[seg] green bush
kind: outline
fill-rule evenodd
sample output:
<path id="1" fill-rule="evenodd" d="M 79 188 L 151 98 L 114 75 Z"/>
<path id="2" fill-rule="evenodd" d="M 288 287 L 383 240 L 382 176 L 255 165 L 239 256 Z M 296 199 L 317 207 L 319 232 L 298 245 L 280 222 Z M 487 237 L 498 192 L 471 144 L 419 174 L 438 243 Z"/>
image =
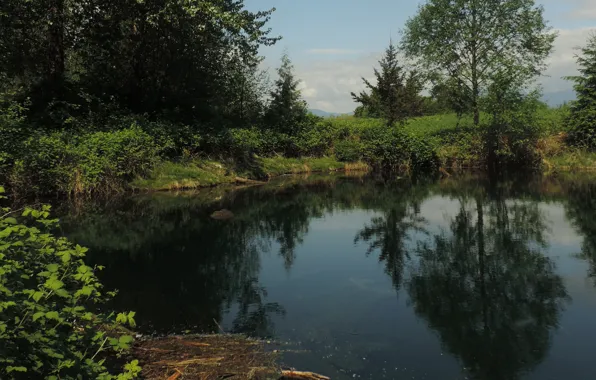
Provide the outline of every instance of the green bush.
<path id="1" fill-rule="evenodd" d="M 489 157 L 489 161 L 494 158 L 499 165 L 512 165 L 516 167 L 537 167 L 541 165 L 541 157 L 536 147 L 538 140 L 544 133 L 540 121 L 540 110 L 542 106 L 537 91 L 528 95 L 518 94 L 513 94 L 515 101 L 511 102 L 510 108 L 504 111 L 485 128 L 484 140 Z M 494 152 L 495 157 L 490 157 L 491 152 Z"/>
<path id="2" fill-rule="evenodd" d="M 358 141 L 350 139 L 340 140 L 335 144 L 334 149 L 335 156 L 339 161 L 346 162 L 353 162 L 360 161 L 363 157 L 363 145 Z"/>
<path id="3" fill-rule="evenodd" d="M 409 134 L 401 130 L 397 127 L 392 128 L 382 127 L 375 127 L 367 130 L 362 134 L 363 152 L 364 160 L 372 166 L 382 170 L 393 170 L 401 167 L 410 168 L 415 167 L 419 168 L 436 166 L 438 161 L 436 153 L 432 146 L 420 138 Z"/>
<path id="4" fill-rule="evenodd" d="M 151 137 L 138 126 L 134 125 L 129 128 L 112 132 L 97 132 L 84 135 L 72 136 L 66 133 L 41 134 L 28 139 L 20 156 L 16 161 L 10 177 L 13 185 L 17 188 L 33 190 L 40 193 L 55 190 L 68 193 L 81 193 L 97 191 L 119 190 L 135 177 L 145 173 L 157 163 L 160 155 L 160 149 Z"/>
<path id="5" fill-rule="evenodd" d="M 87 249 L 71 243 L 66 239 L 53 236 L 49 231 L 56 226 L 56 221 L 48 219 L 50 206 L 44 206 L 39 210 L 25 207 L 19 220 L 15 219 L 16 212 L 5 208 L 0 210 L 0 379 L 30 379 L 34 378 L 61 379 L 134 379 L 140 371 L 137 360 L 125 365 L 125 372 L 117 376 L 109 375 L 106 365 L 113 355 L 120 356 L 128 350 L 134 338 L 124 332 L 124 325 L 134 326 L 134 313 L 96 313 L 114 293 L 105 293 L 95 274 L 101 267 L 88 267 L 83 260 Z M 4 191 L 0 186 L 0 193 Z"/>
<path id="6" fill-rule="evenodd" d="M 0 102 L 0 177 L 6 177 L 10 169 L 14 164 L 15 156 L 23 150 L 23 143 L 26 139 L 28 134 L 32 132 L 32 128 L 25 128 L 25 114 L 27 110 L 26 105 L 20 104 L 12 101 Z"/>
<path id="7" fill-rule="evenodd" d="M 301 156 L 320 157 L 328 154 L 334 140 L 332 126 L 327 123 L 317 123 L 300 131 L 293 139 L 295 150 L 295 152 L 287 152 L 290 153 L 294 153 L 295 156 Z"/>

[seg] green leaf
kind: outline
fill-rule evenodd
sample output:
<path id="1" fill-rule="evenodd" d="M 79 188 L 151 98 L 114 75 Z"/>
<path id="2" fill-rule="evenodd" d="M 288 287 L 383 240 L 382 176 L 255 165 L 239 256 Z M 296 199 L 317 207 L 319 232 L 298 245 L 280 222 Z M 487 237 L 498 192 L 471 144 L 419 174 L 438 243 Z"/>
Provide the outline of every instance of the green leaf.
<path id="1" fill-rule="evenodd" d="M 118 347 L 125 350 L 130 348 L 130 343 L 134 342 L 133 341 L 133 337 L 129 335 L 122 335 L 118 340 Z"/>
<path id="2" fill-rule="evenodd" d="M 46 268 L 49 272 L 54 273 L 58 271 L 60 267 L 59 264 L 53 263 L 48 265 L 47 264 Z"/>
<path id="3" fill-rule="evenodd" d="M 44 285 L 46 287 L 52 290 L 56 290 L 61 289 L 64 285 L 65 284 L 61 281 L 55 278 L 49 278 Z"/>
<path id="4" fill-rule="evenodd" d="M 33 321 L 35 321 L 40 318 L 44 316 L 45 316 L 46 313 L 44 312 L 39 312 L 35 313 L 32 317 Z"/>
<path id="5" fill-rule="evenodd" d="M 127 315 L 123 313 L 119 313 L 116 318 L 116 322 L 119 323 L 123 324 L 127 323 L 128 319 Z"/>
<path id="6" fill-rule="evenodd" d="M 10 224 L 14 225 L 18 224 L 17 220 L 15 219 L 17 218 L 11 217 L 7 217 L 2 220 L 8 224 Z"/>
<path id="7" fill-rule="evenodd" d="M 40 300 L 44 293 L 39 291 L 37 291 L 33 293 L 32 297 L 37 303 Z"/>
<path id="8" fill-rule="evenodd" d="M 9 366 L 6 368 L 6 372 L 8 373 L 15 372 L 27 372 L 27 368 L 22 366 L 15 367 L 13 366 Z"/>
<path id="9" fill-rule="evenodd" d="M 71 258 L 71 254 L 69 253 L 64 253 L 61 257 L 62 262 L 65 263 L 69 262 Z"/>
<path id="10" fill-rule="evenodd" d="M 55 320 L 59 320 L 60 317 L 58 312 L 56 311 L 50 311 L 45 314 L 46 318 Z"/>

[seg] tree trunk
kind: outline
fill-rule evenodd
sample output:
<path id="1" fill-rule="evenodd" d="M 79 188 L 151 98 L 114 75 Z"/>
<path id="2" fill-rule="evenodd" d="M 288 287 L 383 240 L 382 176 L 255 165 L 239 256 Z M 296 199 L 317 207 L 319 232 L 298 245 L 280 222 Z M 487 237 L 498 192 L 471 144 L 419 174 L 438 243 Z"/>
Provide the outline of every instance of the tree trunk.
<path id="1" fill-rule="evenodd" d="M 50 24 L 48 30 L 49 43 L 48 44 L 48 79 L 53 91 L 58 91 L 64 78 L 65 66 L 64 30 L 65 4 L 65 0 L 52 0 L 50 4 L 49 15 Z"/>

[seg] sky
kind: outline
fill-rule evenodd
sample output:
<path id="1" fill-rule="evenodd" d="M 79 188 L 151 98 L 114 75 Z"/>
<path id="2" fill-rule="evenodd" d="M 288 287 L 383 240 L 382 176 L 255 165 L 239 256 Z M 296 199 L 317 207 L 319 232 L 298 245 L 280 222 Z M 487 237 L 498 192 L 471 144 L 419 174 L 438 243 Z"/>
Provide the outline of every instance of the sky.
<path id="1" fill-rule="evenodd" d="M 245 0 L 245 7 L 252 11 L 276 8 L 268 25 L 272 30 L 272 34 L 284 37 L 275 46 L 261 48 L 261 54 L 265 56 L 264 66 L 272 71 L 276 67 L 283 52 L 287 51 L 294 64 L 296 76 L 302 81 L 300 86 L 303 96 L 311 108 L 340 113 L 352 112 L 356 106 L 349 93 L 363 90 L 362 76 L 369 79 L 390 38 L 399 41 L 400 31 L 408 18 L 414 16 L 421 1 L 415 0 Z M 572 95 L 572 84 L 560 77 L 576 74 L 577 70 L 574 57 L 576 47 L 583 45 L 592 31 L 596 31 L 596 0 L 536 0 L 537 4 L 544 6 L 546 19 L 551 27 L 559 33 L 553 53 L 548 62 L 550 67 L 540 81 L 546 99 L 557 99 Z"/>

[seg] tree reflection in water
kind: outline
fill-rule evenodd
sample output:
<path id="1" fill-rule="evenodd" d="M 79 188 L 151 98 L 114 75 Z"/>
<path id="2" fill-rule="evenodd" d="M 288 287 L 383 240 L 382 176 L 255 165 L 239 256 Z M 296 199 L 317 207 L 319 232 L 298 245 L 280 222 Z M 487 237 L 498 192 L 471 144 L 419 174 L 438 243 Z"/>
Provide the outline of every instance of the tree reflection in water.
<path id="1" fill-rule="evenodd" d="M 426 320 L 431 328 L 438 333 L 445 349 L 460 359 L 467 372 L 477 379 L 516 379 L 539 364 L 545 357 L 551 343 L 552 332 L 556 329 L 567 295 L 561 276 L 556 275 L 554 263 L 543 254 L 546 225 L 536 202 L 490 200 L 477 193 L 473 203 L 462 201 L 458 214 L 451 220 L 449 231 L 435 235 L 432 240 L 420 243 L 418 250 L 418 262 L 407 284 L 407 290 L 416 314 Z"/>

